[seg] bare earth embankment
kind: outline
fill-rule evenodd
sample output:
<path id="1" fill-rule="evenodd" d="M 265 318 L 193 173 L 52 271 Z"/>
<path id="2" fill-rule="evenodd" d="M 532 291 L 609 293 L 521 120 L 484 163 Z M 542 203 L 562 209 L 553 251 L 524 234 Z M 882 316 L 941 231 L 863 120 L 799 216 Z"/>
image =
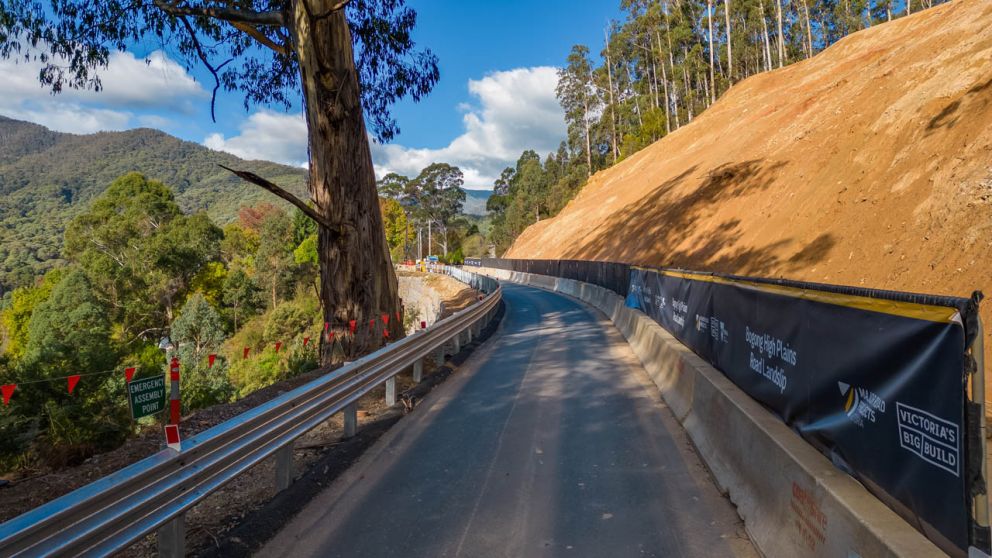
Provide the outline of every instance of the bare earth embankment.
<path id="1" fill-rule="evenodd" d="M 959 0 L 848 36 L 813 59 L 740 82 L 695 121 L 612 168 L 599 173 L 557 217 L 532 225 L 513 245 L 506 257 L 607 260 L 941 294 L 967 296 L 976 288 L 992 295 L 992 1 Z M 983 305 L 983 323 L 992 324 L 992 301 Z"/>

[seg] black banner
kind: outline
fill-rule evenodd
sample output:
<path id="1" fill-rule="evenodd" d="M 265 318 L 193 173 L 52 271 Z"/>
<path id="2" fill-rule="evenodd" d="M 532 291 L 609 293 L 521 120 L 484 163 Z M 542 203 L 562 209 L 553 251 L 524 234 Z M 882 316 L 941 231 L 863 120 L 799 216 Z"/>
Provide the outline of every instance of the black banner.
<path id="1" fill-rule="evenodd" d="M 976 460 L 968 460 L 967 370 L 974 370 L 966 351 L 976 332 L 977 300 L 916 295 L 631 267 L 627 305 L 641 310 L 782 419 L 841 468 L 849 472 L 947 552 L 964 556 L 970 544 L 988 552 L 987 535 L 972 527 L 971 489 Z"/>

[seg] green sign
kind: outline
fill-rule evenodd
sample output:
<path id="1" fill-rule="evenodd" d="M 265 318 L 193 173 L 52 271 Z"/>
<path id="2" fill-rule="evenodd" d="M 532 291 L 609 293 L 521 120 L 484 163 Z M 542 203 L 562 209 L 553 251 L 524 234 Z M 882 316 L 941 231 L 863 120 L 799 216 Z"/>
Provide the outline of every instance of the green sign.
<path id="1" fill-rule="evenodd" d="M 164 375 L 134 380 L 127 385 L 132 418 L 137 419 L 161 412 L 165 407 L 166 395 Z"/>

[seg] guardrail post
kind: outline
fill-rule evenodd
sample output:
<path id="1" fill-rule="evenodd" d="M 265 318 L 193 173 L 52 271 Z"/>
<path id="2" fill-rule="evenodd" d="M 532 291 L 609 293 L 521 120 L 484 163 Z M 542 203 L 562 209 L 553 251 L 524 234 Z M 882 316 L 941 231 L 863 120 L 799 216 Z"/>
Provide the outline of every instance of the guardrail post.
<path id="1" fill-rule="evenodd" d="M 413 378 L 412 378 L 415 383 L 419 383 L 422 381 L 423 371 L 423 357 L 414 362 L 413 369 Z"/>
<path id="2" fill-rule="evenodd" d="M 275 458 L 276 492 L 280 492 L 288 488 L 292 482 L 293 478 L 293 443 L 291 442 L 276 450 Z"/>
<path id="3" fill-rule="evenodd" d="M 185 558 L 185 512 L 172 519 L 158 528 L 157 535 L 158 553 L 161 558 Z"/>
<path id="4" fill-rule="evenodd" d="M 453 354 L 457 355 L 461 349 L 461 332 L 454 334 L 453 340 L 454 346 L 453 350 Z"/>
<path id="5" fill-rule="evenodd" d="M 385 385 L 385 404 L 390 407 L 396 404 L 396 377 L 392 376 L 386 380 Z"/>
<path id="6" fill-rule="evenodd" d="M 436 365 L 439 369 L 444 364 L 446 355 L 445 351 L 445 347 L 443 342 L 439 348 L 438 347 L 436 358 Z"/>
<path id="7" fill-rule="evenodd" d="M 344 437 L 347 438 L 353 437 L 357 432 L 357 403 L 351 403 L 343 409 L 344 427 Z"/>
<path id="8" fill-rule="evenodd" d="M 474 326 L 470 324 L 466 330 L 465 329 L 466 339 L 466 345 L 471 344 L 472 340 L 474 337 Z"/>

